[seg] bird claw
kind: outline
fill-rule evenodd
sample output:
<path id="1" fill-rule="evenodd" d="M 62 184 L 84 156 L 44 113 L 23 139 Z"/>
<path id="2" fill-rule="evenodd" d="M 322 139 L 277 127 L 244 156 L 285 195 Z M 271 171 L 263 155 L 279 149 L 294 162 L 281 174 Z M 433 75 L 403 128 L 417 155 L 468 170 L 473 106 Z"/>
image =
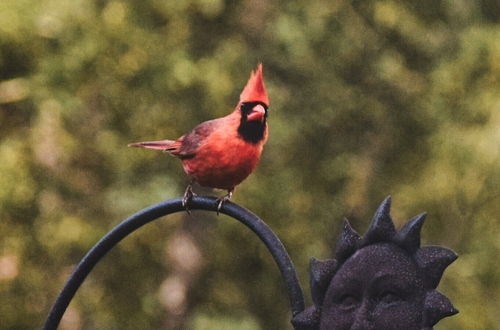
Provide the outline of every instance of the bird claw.
<path id="1" fill-rule="evenodd" d="M 217 206 L 217 215 L 220 215 L 220 211 L 224 203 L 225 202 L 230 200 L 232 196 L 233 192 L 233 190 L 229 190 L 227 194 L 223 196 L 218 198 L 216 201 L 218 205 Z"/>
<path id="2" fill-rule="evenodd" d="M 185 209 L 188 214 L 191 215 L 191 211 L 189 209 L 188 204 L 193 197 L 197 196 L 192 190 L 192 183 L 190 183 L 187 187 L 184 194 L 182 201 L 182 205 Z"/>

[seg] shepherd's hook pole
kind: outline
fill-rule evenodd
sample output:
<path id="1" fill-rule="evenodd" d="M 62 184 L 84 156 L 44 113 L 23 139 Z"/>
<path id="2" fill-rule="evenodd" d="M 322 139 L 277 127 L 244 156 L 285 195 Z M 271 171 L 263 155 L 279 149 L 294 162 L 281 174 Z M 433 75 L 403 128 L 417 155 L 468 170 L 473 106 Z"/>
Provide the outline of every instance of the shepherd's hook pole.
<path id="1" fill-rule="evenodd" d="M 92 247 L 76 267 L 64 286 L 51 309 L 42 330 L 56 330 L 64 313 L 76 292 L 87 276 L 102 257 L 127 236 L 144 225 L 163 216 L 178 212 L 184 212 L 181 199 L 177 198 L 159 203 L 144 209 L 126 219 L 114 228 Z M 219 211 L 237 220 L 252 230 L 266 246 L 272 255 L 280 270 L 287 289 L 293 316 L 304 310 L 304 302 L 303 293 L 293 264 L 284 246 L 272 230 L 258 217 L 246 209 L 232 202 L 226 202 Z M 190 210 L 198 210 L 217 211 L 217 200 L 212 197 L 193 197 L 190 201 L 189 206 Z"/>

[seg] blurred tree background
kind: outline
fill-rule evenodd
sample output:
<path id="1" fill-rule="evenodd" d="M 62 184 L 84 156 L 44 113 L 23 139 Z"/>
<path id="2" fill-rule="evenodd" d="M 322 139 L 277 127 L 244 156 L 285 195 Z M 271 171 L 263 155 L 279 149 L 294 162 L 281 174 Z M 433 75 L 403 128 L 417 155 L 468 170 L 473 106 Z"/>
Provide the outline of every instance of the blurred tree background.
<path id="1" fill-rule="evenodd" d="M 500 6 L 497 0 L 350 1 L 180 0 L 108 1 L 104 0 L 1 0 L 0 5 L 0 301 L 0 329 L 40 329 L 50 307 L 73 267 L 100 237 L 127 216 L 148 205 L 181 195 L 188 181 L 178 161 L 158 152 L 126 148 L 128 142 L 178 137 L 203 121 L 231 112 L 251 70 L 263 61 L 270 100 L 270 138 L 257 171 L 237 189 L 234 201 L 252 210 L 269 224 L 282 239 L 296 265 L 308 300 L 308 258 L 330 258 L 343 216 L 349 218 L 356 229 L 363 233 L 378 204 L 390 193 L 393 197 L 393 216 L 398 224 L 423 211 L 429 212 L 422 243 L 443 245 L 454 249 L 461 257 L 447 270 L 439 289 L 449 297 L 461 313 L 438 324 L 437 329 L 499 329 L 500 275 L 497 263 L 500 246 Z M 248 229 L 225 217 L 196 211 L 192 217 L 180 214 L 152 223 L 122 242 L 95 269 L 78 292 L 64 318 L 60 329 L 289 329 L 289 305 L 278 270 L 265 248 Z"/>

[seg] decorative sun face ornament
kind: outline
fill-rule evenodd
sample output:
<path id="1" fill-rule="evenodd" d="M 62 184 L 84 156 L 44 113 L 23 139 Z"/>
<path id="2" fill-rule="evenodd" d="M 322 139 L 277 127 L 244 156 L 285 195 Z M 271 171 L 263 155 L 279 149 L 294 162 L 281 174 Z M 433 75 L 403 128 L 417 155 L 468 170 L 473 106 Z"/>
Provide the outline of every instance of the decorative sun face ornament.
<path id="1" fill-rule="evenodd" d="M 368 229 L 363 238 L 353 230 L 348 221 L 344 221 L 343 230 L 338 240 L 334 259 L 320 261 L 314 258 L 311 260 L 310 279 L 311 292 L 314 305 L 294 317 L 292 321 L 296 330 L 355 330 L 430 330 L 440 319 L 458 313 L 449 300 L 436 290 L 444 270 L 458 257 L 452 250 L 438 246 L 420 247 L 420 233 L 426 214 L 424 213 L 411 219 L 397 232 L 390 214 L 390 196 L 379 207 Z"/>

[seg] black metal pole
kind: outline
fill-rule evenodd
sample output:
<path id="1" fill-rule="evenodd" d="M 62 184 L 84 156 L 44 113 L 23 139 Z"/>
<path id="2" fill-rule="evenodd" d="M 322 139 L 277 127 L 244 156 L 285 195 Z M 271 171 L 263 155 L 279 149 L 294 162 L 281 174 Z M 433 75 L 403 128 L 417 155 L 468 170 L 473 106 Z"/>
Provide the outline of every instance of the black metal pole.
<path id="1" fill-rule="evenodd" d="M 43 330 L 56 330 L 65 311 L 76 292 L 84 280 L 101 258 L 124 238 L 142 226 L 160 217 L 184 210 L 181 199 L 179 198 L 158 203 L 142 210 L 128 218 L 114 228 L 99 241 L 83 258 L 72 273 L 52 307 L 44 325 Z M 304 310 L 304 302 L 303 293 L 293 264 L 286 250 L 281 242 L 271 229 L 257 216 L 241 206 L 227 201 L 221 208 L 221 212 L 239 221 L 252 230 L 264 243 L 272 255 L 280 270 L 287 288 L 293 316 Z M 216 211 L 217 207 L 216 199 L 212 197 L 193 197 L 189 204 L 191 210 L 201 210 Z"/>

